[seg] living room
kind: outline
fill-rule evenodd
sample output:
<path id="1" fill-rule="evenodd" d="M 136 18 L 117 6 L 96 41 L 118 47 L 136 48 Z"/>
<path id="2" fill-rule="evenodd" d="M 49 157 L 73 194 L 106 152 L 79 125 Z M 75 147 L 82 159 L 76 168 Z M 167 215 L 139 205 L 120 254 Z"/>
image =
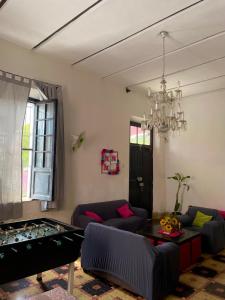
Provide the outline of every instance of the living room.
<path id="1" fill-rule="evenodd" d="M 190 176 L 189 191 L 184 193 L 182 211 L 184 215 L 189 205 L 220 210 L 225 210 L 224 199 L 224 162 L 225 138 L 222 130 L 225 125 L 224 113 L 225 109 L 224 98 L 224 32 L 225 28 L 224 15 L 225 2 L 221 0 L 187 1 L 164 1 L 130 0 L 76 1 L 72 4 L 68 1 L 38 1 L 21 0 L 19 3 L 12 0 L 0 1 L 0 70 L 26 78 L 62 87 L 64 138 L 64 155 L 65 159 L 63 181 L 60 185 L 64 186 L 63 197 L 57 202 L 57 208 L 44 209 L 41 205 L 42 200 L 22 201 L 22 216 L 9 222 L 39 218 L 51 218 L 70 224 L 73 212 L 78 205 L 124 199 L 129 200 L 129 159 L 130 121 L 140 119 L 150 111 L 147 90 L 159 91 L 162 72 L 162 40 L 159 32 L 165 30 L 169 33 L 165 40 L 166 78 L 169 88 L 175 87 L 179 80 L 183 94 L 182 106 L 187 122 L 187 129 L 160 136 L 154 128 L 153 147 L 153 218 L 160 216 L 164 213 L 173 211 L 175 202 L 177 184 L 168 178 L 177 172 Z M 120 167 L 119 174 L 112 176 L 101 173 L 101 149 L 112 149 L 118 152 Z M 85 140 L 76 152 L 72 150 L 73 139 L 85 131 Z M 118 290 L 109 298 L 133 299 L 134 295 Z M 91 299 L 89 295 L 76 290 L 77 299 Z M 8 297 L 21 297 L 21 291 L 15 291 Z M 107 294 L 102 293 L 98 299 L 107 299 Z M 2 299 L 7 294 L 2 287 Z M 211 299 L 220 299 L 222 297 L 213 295 Z M 194 291 L 189 297 L 195 297 Z M 69 20 L 74 20 L 64 27 Z"/>

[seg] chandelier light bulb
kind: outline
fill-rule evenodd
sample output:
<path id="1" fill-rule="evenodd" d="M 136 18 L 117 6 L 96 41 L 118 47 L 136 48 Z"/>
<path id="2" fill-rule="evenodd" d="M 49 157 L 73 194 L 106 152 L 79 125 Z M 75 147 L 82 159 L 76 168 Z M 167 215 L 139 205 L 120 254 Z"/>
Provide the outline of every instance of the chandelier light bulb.
<path id="1" fill-rule="evenodd" d="M 150 116 L 154 115 L 153 114 L 153 110 L 151 106 L 150 112 Z"/>

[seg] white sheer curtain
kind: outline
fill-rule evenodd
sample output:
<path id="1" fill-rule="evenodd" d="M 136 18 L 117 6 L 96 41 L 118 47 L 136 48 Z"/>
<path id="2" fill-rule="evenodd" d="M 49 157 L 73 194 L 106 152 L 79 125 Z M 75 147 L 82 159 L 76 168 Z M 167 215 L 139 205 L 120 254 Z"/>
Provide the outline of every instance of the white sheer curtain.
<path id="1" fill-rule="evenodd" d="M 30 89 L 30 80 L 1 71 L 0 74 L 0 220 L 4 220 L 21 217 L 22 215 L 21 166 L 21 153 L 22 131 L 27 101 Z"/>

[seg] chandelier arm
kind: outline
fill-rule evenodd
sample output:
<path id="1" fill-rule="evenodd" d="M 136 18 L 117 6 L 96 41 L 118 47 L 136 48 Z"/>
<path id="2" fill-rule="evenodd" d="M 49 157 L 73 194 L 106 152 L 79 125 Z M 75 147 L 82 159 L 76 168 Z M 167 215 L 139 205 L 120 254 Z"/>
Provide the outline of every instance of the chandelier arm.
<path id="1" fill-rule="evenodd" d="M 162 53 L 163 59 L 163 75 L 162 76 L 164 80 L 165 77 L 165 37 L 167 36 L 163 35 L 163 55 Z"/>

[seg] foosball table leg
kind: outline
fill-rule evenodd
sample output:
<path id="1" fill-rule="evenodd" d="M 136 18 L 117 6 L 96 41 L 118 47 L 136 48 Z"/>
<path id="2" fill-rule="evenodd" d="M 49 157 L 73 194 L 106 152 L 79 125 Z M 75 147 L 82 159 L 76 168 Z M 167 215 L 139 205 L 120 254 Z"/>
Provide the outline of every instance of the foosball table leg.
<path id="1" fill-rule="evenodd" d="M 73 294 L 73 290 L 74 278 L 74 262 L 73 262 L 69 264 L 68 277 L 68 293 Z"/>
<path id="2" fill-rule="evenodd" d="M 36 279 L 38 282 L 42 281 L 42 273 L 38 273 Z"/>

